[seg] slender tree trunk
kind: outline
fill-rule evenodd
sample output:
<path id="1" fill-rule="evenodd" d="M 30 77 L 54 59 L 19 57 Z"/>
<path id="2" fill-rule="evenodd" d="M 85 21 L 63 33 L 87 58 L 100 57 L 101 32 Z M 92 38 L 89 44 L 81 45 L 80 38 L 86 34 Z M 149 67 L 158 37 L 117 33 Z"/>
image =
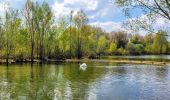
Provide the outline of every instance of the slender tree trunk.
<path id="1" fill-rule="evenodd" d="M 34 44 L 32 40 L 31 47 L 31 63 L 35 62 L 34 61 L 34 56 L 33 58 L 34 54 L 33 51 L 34 53 Z"/>
<path id="2" fill-rule="evenodd" d="M 70 26 L 70 60 L 72 57 L 72 44 L 71 41 L 72 43 L 71 38 L 71 24 Z"/>
<path id="3" fill-rule="evenodd" d="M 33 26 L 34 28 L 33 24 L 33 20 L 32 18 L 30 30 L 31 34 L 31 63 L 35 62 L 34 61 L 34 35 Z"/>
<path id="4" fill-rule="evenodd" d="M 37 55 L 37 60 L 39 58 L 39 54 L 38 49 L 39 51 L 39 47 L 38 42 L 39 44 L 38 39 L 38 33 L 36 36 L 36 47 L 37 51 L 36 49 Z"/>
<path id="5" fill-rule="evenodd" d="M 71 31 L 72 25 L 72 15 L 73 11 L 71 11 L 70 15 L 71 13 L 70 18 L 70 60 L 72 57 L 72 41 L 71 38 L 72 40 L 71 33 L 72 29 Z"/>
<path id="6" fill-rule="evenodd" d="M 8 36 L 8 32 L 7 35 L 7 43 L 6 56 L 6 64 L 8 67 L 9 60 L 8 62 L 9 56 L 9 43 Z"/>
<path id="7" fill-rule="evenodd" d="M 77 50 L 78 48 L 77 53 L 77 58 L 80 59 L 79 51 L 80 53 L 79 44 L 79 27 L 77 33 L 78 31 L 78 39 Z"/>

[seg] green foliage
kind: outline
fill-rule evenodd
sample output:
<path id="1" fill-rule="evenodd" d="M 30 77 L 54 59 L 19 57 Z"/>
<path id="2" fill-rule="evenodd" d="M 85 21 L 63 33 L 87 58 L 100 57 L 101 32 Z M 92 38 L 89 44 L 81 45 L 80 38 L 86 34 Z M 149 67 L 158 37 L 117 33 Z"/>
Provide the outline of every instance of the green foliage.
<path id="1" fill-rule="evenodd" d="M 30 57 L 28 56 L 30 55 L 28 55 L 30 50 L 28 49 L 30 49 L 29 46 L 29 37 L 26 29 L 20 29 L 18 33 L 16 34 L 15 41 L 15 45 L 14 54 L 17 58 L 22 59 Z"/>
<path id="2" fill-rule="evenodd" d="M 153 39 L 153 35 L 150 33 L 144 36 L 139 35 L 141 34 L 136 34 L 131 37 L 130 42 L 127 44 L 126 49 L 130 52 L 128 53 L 138 55 L 141 54 L 145 54 L 143 53 L 149 54 L 153 53 L 152 49 Z"/>
<path id="3" fill-rule="evenodd" d="M 77 12 L 73 17 L 71 14 L 71 20 L 70 22 L 66 16 L 62 16 L 56 21 L 54 20 L 52 11 L 47 2 L 43 2 L 42 4 L 37 3 L 27 0 L 25 9 L 24 10 L 24 17 L 16 10 L 11 10 L 7 11 L 5 17 L 4 21 L 0 20 L 0 58 L 13 58 L 17 60 L 32 59 L 39 59 L 44 60 L 49 58 L 56 59 L 79 58 L 85 57 L 92 58 L 96 58 L 101 55 L 126 55 L 133 54 L 131 55 L 148 54 L 166 54 L 170 49 L 170 45 L 167 38 L 167 33 L 163 31 L 159 31 L 157 34 L 152 33 L 142 36 L 139 34 L 135 34 L 130 37 L 128 33 L 120 31 L 121 32 L 115 32 L 107 33 L 99 27 L 95 27 L 88 24 L 88 18 L 86 14 L 82 10 Z"/>
<path id="4" fill-rule="evenodd" d="M 112 42 L 111 43 L 109 47 L 108 52 L 110 54 L 115 54 L 117 49 L 117 47 L 116 43 Z"/>
<path id="5" fill-rule="evenodd" d="M 126 48 L 129 52 L 131 54 L 137 55 L 145 53 L 144 52 L 144 46 L 141 44 L 136 44 L 129 42 L 126 47 Z"/>
<path id="6" fill-rule="evenodd" d="M 143 38 L 140 34 L 136 34 L 133 36 L 132 37 L 130 40 L 132 43 L 137 44 L 142 44 L 143 40 Z"/>
<path id="7" fill-rule="evenodd" d="M 125 48 L 126 45 L 128 41 L 128 34 L 125 32 L 119 31 L 121 32 L 112 32 L 111 35 L 112 41 L 114 41 L 117 45 L 118 48 Z"/>
<path id="8" fill-rule="evenodd" d="M 153 43 L 152 47 L 153 53 L 160 54 L 162 54 L 167 53 L 168 49 L 168 41 L 166 35 L 167 37 L 167 33 L 162 31 L 160 31 L 157 33 L 156 34 L 154 37 Z"/>
<path id="9" fill-rule="evenodd" d="M 119 48 L 118 50 L 117 48 L 116 55 L 128 55 L 130 53 L 128 51 L 122 48 Z"/>
<path id="10" fill-rule="evenodd" d="M 82 48 L 82 44 L 83 40 L 82 35 L 84 35 L 86 31 L 85 32 L 85 27 L 88 21 L 88 19 L 86 15 L 83 11 L 84 10 L 80 10 L 80 12 L 79 10 L 75 16 L 74 15 L 73 22 L 74 22 L 77 29 L 77 58 L 81 58 L 83 54 Z"/>
<path id="11" fill-rule="evenodd" d="M 107 40 L 105 36 L 101 36 L 98 41 L 98 45 L 97 52 L 99 54 L 104 54 L 107 48 L 108 41 Z"/>
<path id="12" fill-rule="evenodd" d="M 145 53 L 148 54 L 152 54 L 153 53 L 152 49 L 152 45 L 146 45 L 145 48 Z"/>
<path id="13" fill-rule="evenodd" d="M 144 52 L 144 48 L 143 44 L 136 44 L 135 46 L 137 54 L 143 54 Z"/>

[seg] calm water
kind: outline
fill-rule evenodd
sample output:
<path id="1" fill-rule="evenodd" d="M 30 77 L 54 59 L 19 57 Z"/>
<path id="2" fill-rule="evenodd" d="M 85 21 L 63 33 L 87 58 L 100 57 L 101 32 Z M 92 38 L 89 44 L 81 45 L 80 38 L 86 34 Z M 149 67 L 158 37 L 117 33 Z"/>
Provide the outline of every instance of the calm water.
<path id="1" fill-rule="evenodd" d="M 8 67 L 0 65 L 0 100 L 55 100 L 53 99 L 60 100 L 170 100 L 170 65 L 161 66 L 149 65 L 133 65 L 125 64 L 103 63 L 97 63 L 87 63 L 88 66 L 86 70 L 80 70 L 78 63 L 64 63 L 56 64 L 34 65 L 32 66 L 28 64 L 26 65 L 12 65 Z"/>

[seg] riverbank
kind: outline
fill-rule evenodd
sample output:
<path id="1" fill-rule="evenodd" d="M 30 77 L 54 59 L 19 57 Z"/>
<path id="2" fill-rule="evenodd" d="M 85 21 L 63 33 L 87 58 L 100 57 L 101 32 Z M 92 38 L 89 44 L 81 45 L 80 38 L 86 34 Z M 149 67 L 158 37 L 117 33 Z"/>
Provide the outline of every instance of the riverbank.
<path id="1" fill-rule="evenodd" d="M 162 62 L 158 61 L 148 61 L 134 60 L 111 60 L 97 59 L 84 59 L 80 60 L 74 59 L 67 59 L 66 62 L 106 62 L 119 63 L 133 64 L 144 64 L 157 65 L 163 65 L 170 64 L 170 62 L 160 61 Z"/>
<path id="2" fill-rule="evenodd" d="M 168 61 L 160 61 L 144 60 L 135 60 L 119 59 L 118 60 L 114 59 L 110 60 L 112 59 L 71 59 L 61 60 L 49 59 L 45 61 L 41 62 L 43 61 L 36 59 L 35 58 L 34 63 L 46 63 L 61 62 L 78 62 L 76 63 L 83 62 L 102 62 L 100 63 L 104 62 L 102 63 L 107 62 L 118 63 L 133 64 L 142 64 L 157 65 L 163 65 L 170 64 L 170 62 Z M 23 61 L 16 61 L 12 59 L 9 59 L 9 64 L 22 63 L 31 63 L 31 60 L 28 59 Z M 0 64 L 6 64 L 6 60 L 4 59 L 0 59 Z"/>

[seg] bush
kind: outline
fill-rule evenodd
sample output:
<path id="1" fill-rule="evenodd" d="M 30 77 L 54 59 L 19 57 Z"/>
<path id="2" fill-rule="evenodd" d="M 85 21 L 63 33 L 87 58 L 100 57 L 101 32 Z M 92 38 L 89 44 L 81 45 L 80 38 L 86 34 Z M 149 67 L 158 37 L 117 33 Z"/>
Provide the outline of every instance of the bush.
<path id="1" fill-rule="evenodd" d="M 130 54 L 136 55 L 140 55 L 140 54 L 144 53 L 144 45 L 142 44 L 136 44 L 129 42 L 126 46 L 126 50 L 128 50 Z"/>
<path id="2" fill-rule="evenodd" d="M 128 51 L 122 48 L 119 48 L 118 50 L 117 48 L 116 55 L 128 55 L 130 53 Z"/>

